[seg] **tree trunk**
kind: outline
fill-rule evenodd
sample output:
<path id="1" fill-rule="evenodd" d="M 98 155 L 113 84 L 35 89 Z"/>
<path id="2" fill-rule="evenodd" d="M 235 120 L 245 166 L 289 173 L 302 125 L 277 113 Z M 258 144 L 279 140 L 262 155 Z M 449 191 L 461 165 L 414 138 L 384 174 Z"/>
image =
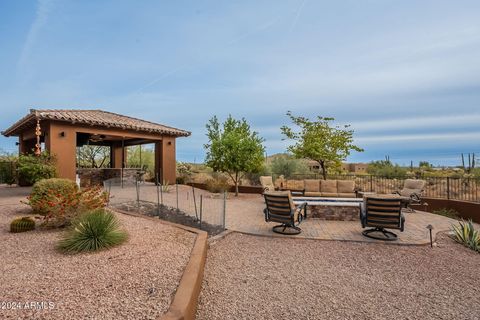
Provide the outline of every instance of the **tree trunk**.
<path id="1" fill-rule="evenodd" d="M 324 161 L 319 161 L 320 167 L 321 165 L 323 179 L 326 180 L 327 180 L 327 172 L 326 168 L 325 163 Z"/>
<path id="2" fill-rule="evenodd" d="M 235 176 L 235 195 L 237 198 L 238 194 L 238 179 L 239 181 L 238 177 L 238 173 L 236 173 Z"/>

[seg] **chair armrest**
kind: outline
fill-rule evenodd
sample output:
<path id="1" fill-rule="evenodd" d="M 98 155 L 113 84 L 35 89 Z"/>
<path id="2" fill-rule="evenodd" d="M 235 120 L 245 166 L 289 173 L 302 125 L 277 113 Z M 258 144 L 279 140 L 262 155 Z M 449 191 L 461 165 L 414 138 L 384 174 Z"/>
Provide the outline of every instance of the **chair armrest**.
<path id="1" fill-rule="evenodd" d="M 402 232 L 404 231 L 405 217 L 403 213 L 401 213 L 400 220 L 400 231 Z"/>

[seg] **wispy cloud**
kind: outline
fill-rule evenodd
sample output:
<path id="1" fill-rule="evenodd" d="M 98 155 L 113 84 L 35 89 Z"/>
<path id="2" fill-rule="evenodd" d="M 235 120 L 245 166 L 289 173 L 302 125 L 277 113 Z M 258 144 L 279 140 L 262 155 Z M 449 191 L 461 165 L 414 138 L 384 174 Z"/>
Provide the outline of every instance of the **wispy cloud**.
<path id="1" fill-rule="evenodd" d="M 289 32 L 289 33 L 293 32 L 293 31 L 295 28 L 301 15 L 303 8 L 305 5 L 307 1 L 308 0 L 303 0 L 297 10 L 296 13 L 295 17 L 290 27 Z"/>
<path id="2" fill-rule="evenodd" d="M 37 0 L 37 8 L 34 19 L 32 23 L 28 33 L 19 59 L 17 65 L 18 74 L 24 79 L 27 66 L 28 60 L 31 55 L 40 32 L 43 27 L 47 22 L 50 14 L 53 8 L 54 0 Z"/>

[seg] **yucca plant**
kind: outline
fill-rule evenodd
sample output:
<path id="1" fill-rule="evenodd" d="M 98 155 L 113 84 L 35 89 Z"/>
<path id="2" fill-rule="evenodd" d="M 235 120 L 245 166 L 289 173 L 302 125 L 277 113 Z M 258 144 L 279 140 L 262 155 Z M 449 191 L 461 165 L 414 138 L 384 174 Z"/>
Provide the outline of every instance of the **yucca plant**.
<path id="1" fill-rule="evenodd" d="M 458 242 L 476 251 L 480 251 L 480 235 L 477 229 L 476 231 L 471 220 L 467 222 L 463 221 L 459 221 L 459 225 L 452 225 L 452 230 L 454 233 L 454 239 Z"/>
<path id="2" fill-rule="evenodd" d="M 163 193 L 166 193 L 170 192 L 170 188 L 169 181 L 165 180 L 164 179 L 161 185 L 161 189 Z"/>
<path id="3" fill-rule="evenodd" d="M 83 214 L 73 221 L 72 225 L 59 242 L 58 248 L 65 253 L 75 253 L 93 251 L 110 248 L 118 245 L 126 241 L 128 234 L 124 231 L 120 229 L 120 223 L 114 214 L 103 209 L 97 209 Z"/>

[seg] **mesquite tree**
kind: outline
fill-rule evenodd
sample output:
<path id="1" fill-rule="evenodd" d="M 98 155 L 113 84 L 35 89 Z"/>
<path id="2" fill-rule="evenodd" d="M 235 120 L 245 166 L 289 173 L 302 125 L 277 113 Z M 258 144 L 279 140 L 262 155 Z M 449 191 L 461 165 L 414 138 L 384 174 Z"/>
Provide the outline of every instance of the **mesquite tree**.
<path id="1" fill-rule="evenodd" d="M 214 171 L 226 173 L 232 180 L 235 186 L 235 195 L 238 196 L 238 187 L 240 179 L 247 173 L 256 173 L 260 171 L 264 162 L 264 153 L 263 138 L 259 137 L 257 132 L 252 131 L 245 119 L 237 120 L 230 116 L 224 121 L 222 129 L 216 115 L 206 125 L 209 142 L 204 146 L 207 152 L 205 162 L 207 166 L 211 167 Z"/>
<path id="2" fill-rule="evenodd" d="M 298 158 L 306 158 L 318 162 L 322 172 L 323 178 L 327 180 L 328 169 L 333 166 L 338 166 L 345 160 L 352 150 L 360 152 L 364 150 L 353 144 L 353 130 L 349 129 L 350 125 L 344 125 L 343 127 L 330 125 L 334 118 L 322 117 L 318 116 L 316 121 L 312 121 L 307 118 L 294 116 L 290 111 L 286 114 L 300 130 L 298 131 L 286 126 L 281 127 L 282 134 L 288 139 L 294 140 L 296 143 L 288 147 L 288 151 Z"/>

